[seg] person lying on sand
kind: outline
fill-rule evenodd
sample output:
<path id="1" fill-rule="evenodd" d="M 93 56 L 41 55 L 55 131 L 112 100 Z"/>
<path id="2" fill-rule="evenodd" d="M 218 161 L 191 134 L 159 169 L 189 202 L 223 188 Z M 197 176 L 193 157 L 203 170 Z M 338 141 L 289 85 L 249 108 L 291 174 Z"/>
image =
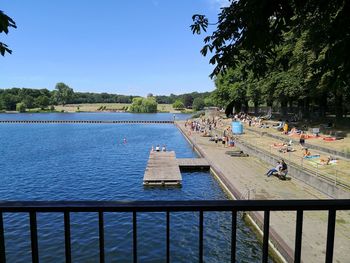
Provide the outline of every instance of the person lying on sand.
<path id="1" fill-rule="evenodd" d="M 311 152 L 307 149 L 309 148 L 304 148 L 303 155 L 304 158 L 311 155 Z"/>
<path id="2" fill-rule="evenodd" d="M 331 157 L 329 156 L 326 158 L 320 158 L 320 164 L 323 165 L 329 165 L 330 161 L 331 161 Z"/>
<path id="3" fill-rule="evenodd" d="M 303 153 L 303 158 L 308 159 L 318 158 L 321 156 L 318 154 L 311 154 L 311 152 L 307 149 L 309 148 L 304 148 Z"/>
<path id="4" fill-rule="evenodd" d="M 278 151 L 283 153 L 292 152 L 296 151 L 293 147 L 287 144 L 285 144 L 285 145 L 278 150 Z"/>
<path id="5" fill-rule="evenodd" d="M 328 165 L 335 164 L 339 161 L 337 159 L 331 156 L 329 156 L 325 158 L 320 158 L 319 164 L 324 165 Z"/>

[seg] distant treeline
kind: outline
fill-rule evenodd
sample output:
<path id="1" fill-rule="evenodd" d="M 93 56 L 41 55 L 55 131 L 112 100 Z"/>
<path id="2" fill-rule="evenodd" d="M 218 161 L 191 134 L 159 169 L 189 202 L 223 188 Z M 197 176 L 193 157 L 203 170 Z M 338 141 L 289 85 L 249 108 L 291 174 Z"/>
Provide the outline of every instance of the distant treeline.
<path id="1" fill-rule="evenodd" d="M 95 103 L 132 103 L 133 99 L 140 96 L 128 95 L 122 95 L 105 93 L 75 92 L 73 90 L 63 83 L 57 83 L 55 90 L 22 88 L 0 89 L 0 110 L 6 110 L 11 111 L 18 109 L 20 103 L 23 108 L 40 108 L 44 109 L 51 105 L 68 104 Z M 194 92 L 192 93 L 177 95 L 172 94 L 169 96 L 148 94 L 148 97 L 154 97 L 157 103 L 162 104 L 172 104 L 176 101 L 180 100 L 186 108 L 192 108 L 194 100 L 203 100 L 209 97 L 211 93 L 207 92 L 203 93 Z"/>

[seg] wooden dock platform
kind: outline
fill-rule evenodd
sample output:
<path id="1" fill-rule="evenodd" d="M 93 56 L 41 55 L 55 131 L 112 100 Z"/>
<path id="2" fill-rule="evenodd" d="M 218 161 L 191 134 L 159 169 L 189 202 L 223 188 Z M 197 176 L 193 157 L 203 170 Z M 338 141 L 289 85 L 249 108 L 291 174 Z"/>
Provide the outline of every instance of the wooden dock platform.
<path id="1" fill-rule="evenodd" d="M 178 163 L 177 164 L 176 156 L 174 151 L 170 151 L 168 152 L 151 152 L 149 158 L 146 170 L 144 175 L 143 184 L 146 186 L 152 186 L 156 185 L 163 186 L 180 186 L 182 183 L 182 178 Z"/>
<path id="2" fill-rule="evenodd" d="M 182 182 L 182 178 L 180 170 L 210 170 L 210 165 L 205 158 L 179 158 L 177 159 L 174 151 L 170 151 L 168 152 L 151 152 L 149 158 L 147 166 L 145 172 L 143 180 L 143 184 L 146 186 L 181 186 Z"/>
<path id="3" fill-rule="evenodd" d="M 208 170 L 210 169 L 210 165 L 206 159 L 204 158 L 178 158 L 177 161 L 179 168 L 184 170 L 191 169 Z"/>

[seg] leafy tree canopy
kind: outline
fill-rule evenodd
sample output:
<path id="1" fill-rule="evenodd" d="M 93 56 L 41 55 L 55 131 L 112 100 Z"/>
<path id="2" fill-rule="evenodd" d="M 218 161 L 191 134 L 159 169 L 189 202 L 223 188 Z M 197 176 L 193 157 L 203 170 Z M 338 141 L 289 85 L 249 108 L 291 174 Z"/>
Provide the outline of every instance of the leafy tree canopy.
<path id="1" fill-rule="evenodd" d="M 15 28 L 17 27 L 15 21 L 4 13 L 4 12 L 0 10 L 0 33 L 3 33 L 8 34 L 9 30 L 10 27 Z M 0 42 L 0 53 L 3 57 L 4 56 L 6 52 L 11 54 L 12 52 L 5 43 Z"/>
<path id="2" fill-rule="evenodd" d="M 157 103 L 154 97 L 146 97 L 148 98 L 136 97 L 138 98 L 134 98 L 130 107 L 129 106 L 129 110 L 130 112 L 139 113 L 156 113 L 157 111 Z"/>
<path id="3" fill-rule="evenodd" d="M 227 104 L 234 100 L 240 99 L 244 105 L 243 96 L 258 105 L 264 99 L 269 106 L 277 99 L 283 108 L 289 103 L 297 102 L 307 113 L 311 102 L 318 104 L 320 108 L 327 108 L 327 103 L 333 103 L 337 117 L 341 117 L 346 106 L 345 101 L 350 98 L 350 53 L 347 49 L 350 45 L 350 1 L 344 0 L 330 0 L 326 1 L 312 0 L 301 1 L 297 0 L 286 1 L 282 0 L 231 0 L 229 6 L 222 8 L 218 16 L 217 23 L 211 24 L 205 15 L 196 14 L 192 17 L 193 21 L 191 29 L 194 34 L 206 34 L 201 52 L 205 56 L 212 54 L 210 61 L 215 67 L 211 75 L 215 80 L 217 89 L 212 96 L 220 104 Z M 214 30 L 208 33 L 207 28 L 215 24 Z"/>
<path id="4" fill-rule="evenodd" d="M 74 92 L 72 88 L 71 88 L 67 85 L 61 82 L 59 83 L 57 83 L 55 87 L 56 92 L 55 94 L 55 98 L 57 102 L 57 103 L 61 103 L 63 106 L 73 98 Z"/>
<path id="5" fill-rule="evenodd" d="M 173 106 L 174 109 L 178 109 L 180 110 L 185 108 L 184 103 L 179 99 L 175 101 L 172 106 Z"/>

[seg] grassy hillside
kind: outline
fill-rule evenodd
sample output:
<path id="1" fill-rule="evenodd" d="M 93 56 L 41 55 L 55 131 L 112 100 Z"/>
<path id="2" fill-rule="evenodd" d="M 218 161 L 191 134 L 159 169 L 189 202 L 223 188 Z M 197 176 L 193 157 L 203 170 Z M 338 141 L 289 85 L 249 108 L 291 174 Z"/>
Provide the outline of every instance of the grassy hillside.
<path id="1" fill-rule="evenodd" d="M 79 111 L 84 112 L 88 112 L 119 111 L 124 111 L 127 107 L 131 105 L 132 104 L 120 103 L 96 103 L 92 104 L 68 104 L 64 106 L 60 105 L 54 107 L 56 111 L 75 112 Z M 173 109 L 172 104 L 158 104 L 158 108 L 157 108 L 159 112 L 180 112 Z M 100 109 L 103 108 L 102 110 Z"/>

